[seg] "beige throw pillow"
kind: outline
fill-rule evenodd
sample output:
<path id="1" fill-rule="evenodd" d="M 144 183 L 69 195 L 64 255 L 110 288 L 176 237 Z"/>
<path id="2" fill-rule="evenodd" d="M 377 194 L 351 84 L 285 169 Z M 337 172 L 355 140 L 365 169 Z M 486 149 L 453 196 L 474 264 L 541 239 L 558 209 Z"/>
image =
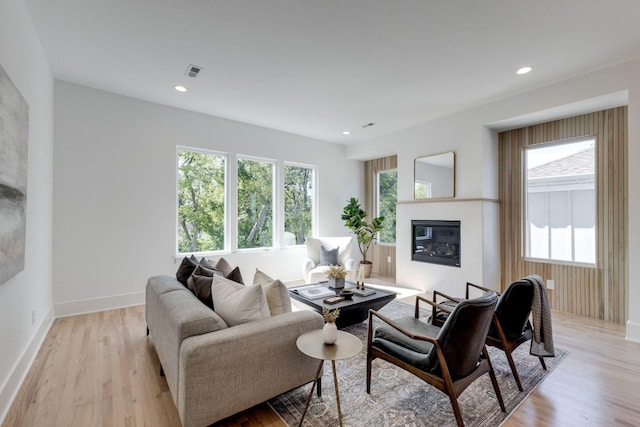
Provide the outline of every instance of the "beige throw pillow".
<path id="1" fill-rule="evenodd" d="M 267 302 L 271 316 L 287 313 L 292 311 L 291 301 L 287 287 L 279 280 L 275 280 L 273 279 L 265 273 L 256 268 L 256 271 L 254 277 L 254 285 L 261 285 L 266 296 Z"/>
<path id="2" fill-rule="evenodd" d="M 213 304 L 215 311 L 229 326 L 233 326 L 270 317 L 270 313 L 265 294 L 263 290 L 262 286 L 244 286 L 223 277 L 215 275 L 213 278 L 211 293 Z"/>

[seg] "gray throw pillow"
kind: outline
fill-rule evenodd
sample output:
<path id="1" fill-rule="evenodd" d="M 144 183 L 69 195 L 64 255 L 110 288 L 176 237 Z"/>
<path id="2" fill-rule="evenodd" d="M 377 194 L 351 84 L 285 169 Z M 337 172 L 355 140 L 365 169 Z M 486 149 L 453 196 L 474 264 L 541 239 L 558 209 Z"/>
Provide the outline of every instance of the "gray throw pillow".
<path id="1" fill-rule="evenodd" d="M 213 304 L 211 292 L 213 277 L 211 276 L 192 274 L 187 281 L 188 287 L 197 298 L 206 305 L 213 310 Z"/>
<path id="2" fill-rule="evenodd" d="M 327 249 L 323 246 L 320 246 L 320 261 L 318 265 L 322 266 L 327 265 L 338 265 L 338 253 L 339 247 L 332 249 Z"/>
<path id="3" fill-rule="evenodd" d="M 197 259 L 193 255 L 190 257 L 185 256 L 180 265 L 176 273 L 176 279 L 186 287 L 188 278 L 190 277 L 198 265 Z"/>

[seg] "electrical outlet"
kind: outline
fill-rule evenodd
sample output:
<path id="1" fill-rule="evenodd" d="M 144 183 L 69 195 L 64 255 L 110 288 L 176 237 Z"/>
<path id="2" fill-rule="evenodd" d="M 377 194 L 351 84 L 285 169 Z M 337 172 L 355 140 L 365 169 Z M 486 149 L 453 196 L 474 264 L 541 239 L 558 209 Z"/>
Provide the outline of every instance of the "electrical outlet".
<path id="1" fill-rule="evenodd" d="M 391 256 L 388 256 L 387 259 L 387 263 L 391 263 Z"/>
<path id="2" fill-rule="evenodd" d="M 555 287 L 555 281 L 550 279 L 548 279 L 547 282 L 547 289 L 554 289 Z"/>

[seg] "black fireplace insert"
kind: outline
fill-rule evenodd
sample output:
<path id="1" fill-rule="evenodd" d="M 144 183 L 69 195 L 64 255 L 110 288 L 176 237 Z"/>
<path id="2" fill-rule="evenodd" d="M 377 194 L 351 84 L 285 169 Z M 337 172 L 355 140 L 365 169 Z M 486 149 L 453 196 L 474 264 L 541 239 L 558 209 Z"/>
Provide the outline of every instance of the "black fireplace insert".
<path id="1" fill-rule="evenodd" d="M 422 220 L 412 220 L 412 260 L 416 261 L 460 267 L 460 221 Z"/>

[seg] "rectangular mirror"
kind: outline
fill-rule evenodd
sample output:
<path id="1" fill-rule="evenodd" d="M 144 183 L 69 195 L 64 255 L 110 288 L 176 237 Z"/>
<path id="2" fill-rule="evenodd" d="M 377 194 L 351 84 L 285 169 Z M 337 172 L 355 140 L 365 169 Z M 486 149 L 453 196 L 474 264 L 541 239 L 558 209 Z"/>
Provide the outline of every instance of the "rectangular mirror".
<path id="1" fill-rule="evenodd" d="M 443 198 L 451 198 L 455 196 L 455 156 L 453 151 L 439 154 L 420 157 L 415 159 L 414 166 L 414 177 L 415 181 L 414 194 L 414 199 Z"/>

